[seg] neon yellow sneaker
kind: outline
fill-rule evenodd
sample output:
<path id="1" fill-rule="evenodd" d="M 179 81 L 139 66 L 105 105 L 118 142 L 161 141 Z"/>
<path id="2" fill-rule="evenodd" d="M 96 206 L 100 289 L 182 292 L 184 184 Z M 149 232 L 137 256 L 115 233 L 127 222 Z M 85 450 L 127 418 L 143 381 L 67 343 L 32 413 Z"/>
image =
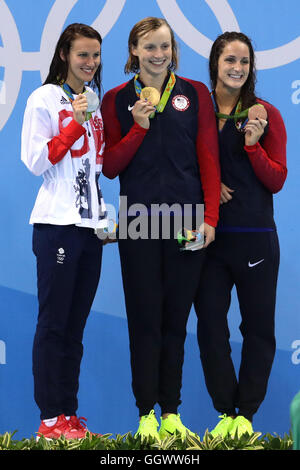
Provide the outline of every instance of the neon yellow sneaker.
<path id="1" fill-rule="evenodd" d="M 161 426 L 159 431 L 159 435 L 162 440 L 167 437 L 169 437 L 175 434 L 175 433 L 179 433 L 183 439 L 186 437 L 187 433 L 188 433 L 193 436 L 196 437 L 195 433 L 192 432 L 182 424 L 180 417 L 180 414 L 170 414 L 165 418 L 161 418 Z"/>
<path id="2" fill-rule="evenodd" d="M 224 438 L 229 434 L 229 430 L 233 424 L 234 419 L 232 417 L 228 416 L 224 414 L 218 417 L 221 418 L 221 419 L 214 429 L 209 433 L 214 437 L 218 436 L 219 435 L 223 437 Z"/>
<path id="3" fill-rule="evenodd" d="M 249 433 L 247 434 L 252 435 L 254 433 L 253 429 L 252 424 L 249 420 L 242 416 L 237 416 L 233 421 L 232 425 L 229 430 L 229 435 L 233 438 L 237 435 L 238 439 L 239 438 L 244 434 Z"/>
<path id="4" fill-rule="evenodd" d="M 137 431 L 134 437 L 136 438 L 139 436 L 143 439 L 150 437 L 152 437 L 158 440 L 160 440 L 159 433 L 158 435 L 157 429 L 159 425 L 156 419 L 154 410 L 151 410 L 149 414 L 141 417 L 139 422 L 139 426 Z"/>

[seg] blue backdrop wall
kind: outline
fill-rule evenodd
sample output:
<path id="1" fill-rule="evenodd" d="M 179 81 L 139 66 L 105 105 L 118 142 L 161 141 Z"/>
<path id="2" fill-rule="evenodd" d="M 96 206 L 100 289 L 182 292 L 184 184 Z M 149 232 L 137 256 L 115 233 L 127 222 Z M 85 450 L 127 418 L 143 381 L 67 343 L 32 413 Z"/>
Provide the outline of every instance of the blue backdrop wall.
<path id="1" fill-rule="evenodd" d="M 148 16 L 165 16 L 175 31 L 180 53 L 179 74 L 208 83 L 207 58 L 212 41 L 224 30 L 241 30 L 252 38 L 255 46 L 258 72 L 257 93 L 280 109 L 286 124 L 288 135 L 288 177 L 284 188 L 275 198 L 275 213 L 281 245 L 281 258 L 276 315 L 277 351 L 266 398 L 255 418 L 254 429 L 282 435 L 290 429 L 289 408 L 292 398 L 300 388 L 299 251 L 298 245 L 300 236 L 298 191 L 300 177 L 298 120 L 300 97 L 300 71 L 299 0 L 253 0 L 249 2 L 237 0 L 81 0 L 0 0 L 0 159 L 2 198 L 0 241 L 0 432 L 18 430 L 17 438 L 29 437 L 35 433 L 39 424 L 39 412 L 33 400 L 33 382 L 31 368 L 31 350 L 37 315 L 35 260 L 31 250 L 32 227 L 27 223 L 41 180 L 30 174 L 20 160 L 20 137 L 23 113 L 28 95 L 41 84 L 46 75 L 56 42 L 63 28 L 73 22 L 84 22 L 98 28 L 103 37 L 103 92 L 127 80 L 122 71 L 127 58 L 127 39 L 131 27 L 142 18 Z M 79 414 L 88 417 L 90 429 L 100 432 L 123 433 L 136 430 L 137 414 L 131 389 L 127 327 L 118 253 L 116 244 L 105 246 L 101 281 L 84 336 L 85 351 L 82 365 L 79 398 Z M 180 411 L 187 426 L 201 434 L 216 423 L 217 417 L 205 388 L 195 333 L 195 314 L 192 310 L 188 325 L 182 394 L 183 400 Z M 229 315 L 233 356 L 237 367 L 241 350 L 240 319 L 235 293 Z M 119 184 L 102 178 L 105 201 L 117 207 Z"/>

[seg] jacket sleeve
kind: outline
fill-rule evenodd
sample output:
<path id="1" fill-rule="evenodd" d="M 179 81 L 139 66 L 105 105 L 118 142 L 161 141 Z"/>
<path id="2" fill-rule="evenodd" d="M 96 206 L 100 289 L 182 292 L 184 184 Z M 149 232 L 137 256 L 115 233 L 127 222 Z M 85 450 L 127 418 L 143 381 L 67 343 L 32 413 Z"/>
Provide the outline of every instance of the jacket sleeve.
<path id="1" fill-rule="evenodd" d="M 62 129 L 58 136 L 53 136 L 51 117 L 46 103 L 34 93 L 28 100 L 24 115 L 21 140 L 21 159 L 30 171 L 37 176 L 41 175 L 50 168 L 61 160 L 79 137 L 86 132 L 83 126 L 82 126 L 72 119 L 66 127 Z"/>
<path id="2" fill-rule="evenodd" d="M 267 107 L 269 126 L 268 131 L 261 145 L 259 142 L 252 146 L 244 146 L 254 171 L 257 177 L 271 193 L 275 193 L 281 190 L 286 179 L 287 174 L 286 159 L 286 151 L 287 137 L 284 123 L 280 113 L 275 107 L 263 102 L 262 103 Z"/>
<path id="3" fill-rule="evenodd" d="M 135 122 L 126 136 L 122 137 L 121 128 L 117 115 L 115 100 L 117 91 L 120 87 L 116 89 L 111 90 L 104 95 L 101 108 L 101 111 L 104 123 L 105 141 L 105 149 L 103 157 L 103 166 L 102 171 L 105 176 L 112 179 L 119 175 L 128 165 L 133 158 L 148 131 L 149 130 L 143 128 L 136 123 Z"/>
<path id="4" fill-rule="evenodd" d="M 218 138 L 215 114 L 211 98 L 208 89 L 203 83 L 197 82 L 192 82 L 197 90 L 199 102 L 198 123 L 197 150 L 201 181 L 204 194 L 204 201 L 205 205 L 204 216 L 204 221 L 210 225 L 216 227 L 219 217 L 220 194 L 221 186 L 219 154 Z"/>

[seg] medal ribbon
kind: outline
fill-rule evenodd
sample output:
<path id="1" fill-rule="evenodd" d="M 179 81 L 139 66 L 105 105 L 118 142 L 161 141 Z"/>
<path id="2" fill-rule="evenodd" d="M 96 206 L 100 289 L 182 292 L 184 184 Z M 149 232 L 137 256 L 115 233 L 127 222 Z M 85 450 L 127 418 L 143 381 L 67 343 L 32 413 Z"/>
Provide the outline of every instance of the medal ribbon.
<path id="1" fill-rule="evenodd" d="M 171 71 L 169 79 L 166 85 L 165 89 L 157 106 L 155 106 L 156 110 L 155 112 L 150 115 L 150 119 L 154 117 L 156 112 L 162 113 L 166 105 L 174 87 L 176 80 L 175 74 Z M 139 98 L 141 93 L 142 89 L 140 82 L 138 80 L 138 74 L 136 74 L 134 78 L 134 84 L 136 93 Z"/>
<path id="2" fill-rule="evenodd" d="M 248 116 L 248 112 L 250 108 L 244 109 L 246 110 L 241 111 L 242 105 L 241 99 L 238 101 L 235 112 L 233 115 L 229 115 L 217 112 L 217 107 L 214 96 L 213 92 L 211 92 L 211 95 L 214 106 L 216 116 L 219 118 L 228 119 L 234 119 L 236 127 L 240 130 L 246 124 Z M 245 119 L 246 117 L 246 121 L 242 125 L 237 122 L 240 119 Z"/>
<path id="3" fill-rule="evenodd" d="M 74 97 L 72 91 L 70 87 L 67 83 L 63 83 L 61 86 L 64 91 L 67 95 L 71 104 L 74 100 Z M 89 121 L 90 117 L 91 119 L 92 114 L 91 112 L 86 112 L 85 121 Z"/>

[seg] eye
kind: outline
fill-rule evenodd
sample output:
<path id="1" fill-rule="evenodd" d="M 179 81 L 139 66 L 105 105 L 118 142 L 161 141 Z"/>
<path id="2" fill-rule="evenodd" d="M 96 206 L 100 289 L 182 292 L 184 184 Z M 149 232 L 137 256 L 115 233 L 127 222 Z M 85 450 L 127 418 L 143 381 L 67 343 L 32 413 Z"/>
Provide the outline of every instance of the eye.
<path id="1" fill-rule="evenodd" d="M 230 63 L 234 63 L 235 61 L 235 59 L 231 57 L 227 57 L 226 59 L 225 57 L 225 61 Z"/>

